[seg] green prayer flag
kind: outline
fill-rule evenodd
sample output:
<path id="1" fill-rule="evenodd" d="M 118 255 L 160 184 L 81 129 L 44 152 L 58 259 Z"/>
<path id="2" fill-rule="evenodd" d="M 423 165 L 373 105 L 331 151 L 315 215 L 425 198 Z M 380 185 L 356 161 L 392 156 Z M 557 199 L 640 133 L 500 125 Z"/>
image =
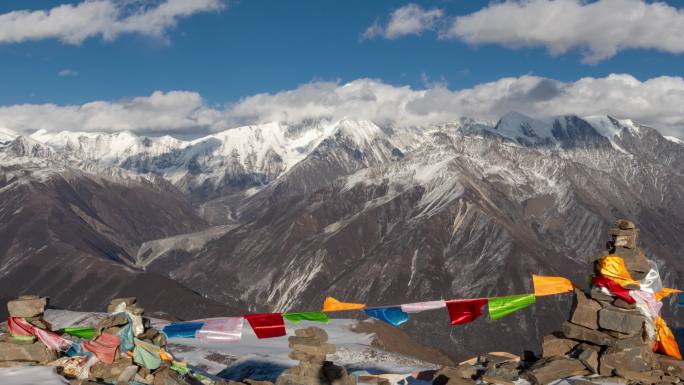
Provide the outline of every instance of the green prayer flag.
<path id="1" fill-rule="evenodd" d="M 64 327 L 63 332 L 72 336 L 78 337 L 83 339 L 90 340 L 94 337 L 95 331 L 93 328 L 83 327 L 71 327 L 69 328 L 65 328 Z"/>
<path id="2" fill-rule="evenodd" d="M 302 321 L 306 320 L 307 321 L 313 321 L 325 323 L 329 323 L 329 318 L 325 313 L 321 312 L 304 312 L 300 313 L 286 313 L 282 316 L 287 320 L 293 323 L 298 324 Z"/>
<path id="3" fill-rule="evenodd" d="M 490 298 L 488 300 L 488 306 L 490 319 L 496 320 L 510 314 L 536 303 L 536 298 L 534 294 L 527 294 L 525 295 L 521 295 Z"/>
<path id="4" fill-rule="evenodd" d="M 161 363 L 161 358 L 159 352 L 161 348 L 157 346 L 143 341 L 136 338 L 134 339 L 135 347 L 133 351 L 134 355 L 133 359 L 135 363 L 141 365 L 150 370 L 154 370 L 160 367 Z"/>
<path id="5" fill-rule="evenodd" d="M 32 335 L 30 336 L 12 336 L 15 340 L 22 341 L 31 341 L 31 342 L 35 341 L 36 337 Z"/>

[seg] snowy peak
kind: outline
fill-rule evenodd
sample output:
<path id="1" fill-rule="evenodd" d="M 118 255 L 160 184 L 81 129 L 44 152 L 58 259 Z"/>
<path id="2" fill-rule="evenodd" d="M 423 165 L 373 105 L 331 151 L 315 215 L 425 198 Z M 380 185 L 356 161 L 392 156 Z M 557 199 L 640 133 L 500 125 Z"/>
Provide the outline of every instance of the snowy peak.
<path id="1" fill-rule="evenodd" d="M 551 146 L 554 142 L 553 135 L 549 124 L 532 118 L 517 112 L 509 112 L 502 117 L 497 123 L 493 129 L 498 134 L 522 145 L 533 147 L 542 146 Z"/>
<path id="2" fill-rule="evenodd" d="M 3 143 L 9 142 L 15 139 L 19 135 L 15 132 L 6 128 L 0 126 L 0 144 Z"/>

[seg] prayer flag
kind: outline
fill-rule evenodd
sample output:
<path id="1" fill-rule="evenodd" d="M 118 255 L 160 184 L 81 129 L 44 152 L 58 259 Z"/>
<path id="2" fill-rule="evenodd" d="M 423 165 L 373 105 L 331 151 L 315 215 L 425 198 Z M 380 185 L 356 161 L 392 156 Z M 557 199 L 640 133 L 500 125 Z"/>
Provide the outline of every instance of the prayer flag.
<path id="1" fill-rule="evenodd" d="M 398 326 L 408 321 L 409 317 L 407 313 L 403 312 L 400 307 L 389 307 L 385 308 L 381 308 L 365 309 L 363 310 L 366 314 L 370 316 L 388 323 L 394 326 Z"/>
<path id="2" fill-rule="evenodd" d="M 103 333 L 92 341 L 86 341 L 81 344 L 84 351 L 92 352 L 99 360 L 111 365 L 116 359 L 116 353 L 120 344 L 120 340 L 118 336 L 107 333 Z"/>
<path id="3" fill-rule="evenodd" d="M 239 317 L 231 317 L 227 318 L 219 318 L 206 320 L 205 325 L 196 333 L 197 337 L 200 341 L 209 342 L 232 343 L 240 342 L 242 336 L 243 322 L 243 318 Z"/>
<path id="4" fill-rule="evenodd" d="M 534 294 L 528 294 L 522 295 L 490 298 L 488 300 L 489 315 L 491 320 L 496 320 L 534 304 L 536 302 L 536 298 Z"/>
<path id="5" fill-rule="evenodd" d="M 91 340 L 94 336 L 95 332 L 93 328 L 85 327 L 71 327 L 67 328 L 64 328 L 63 331 L 66 334 L 87 340 Z"/>
<path id="6" fill-rule="evenodd" d="M 443 299 L 438 301 L 433 301 L 421 302 L 406 304 L 401 305 L 401 310 L 406 313 L 416 313 L 431 310 L 443 308 L 447 305 Z"/>
<path id="7" fill-rule="evenodd" d="M 258 338 L 268 338 L 284 336 L 286 335 L 286 331 L 283 317 L 281 313 L 275 313 L 271 314 L 253 314 L 245 315 L 244 318 L 248 321 Z"/>
<path id="8" fill-rule="evenodd" d="M 665 298 L 672 294 L 676 293 L 680 293 L 683 291 L 676 289 L 668 288 L 664 288 L 657 293 L 656 292 L 655 297 L 657 301 L 661 301 Z"/>
<path id="9" fill-rule="evenodd" d="M 195 338 L 196 332 L 204 326 L 204 322 L 174 322 L 163 327 L 162 331 L 166 336 L 168 338 Z"/>
<path id="10" fill-rule="evenodd" d="M 22 318 L 16 317 L 9 317 L 8 322 L 8 329 L 11 335 L 21 337 L 34 336 L 50 349 L 57 351 L 67 350 L 72 344 L 72 342 L 64 338 L 53 332 L 33 326 Z"/>
<path id="11" fill-rule="evenodd" d="M 451 321 L 451 325 L 455 325 L 464 324 L 472 321 L 483 314 L 482 307 L 488 303 L 488 299 L 484 298 L 477 299 L 450 300 L 445 302 L 448 310 Z"/>
<path id="12" fill-rule="evenodd" d="M 324 302 L 322 311 L 325 312 L 343 311 L 352 310 L 358 310 L 367 307 L 363 304 L 351 303 L 347 303 L 341 302 L 336 299 L 332 297 L 327 297 Z"/>
<path id="13" fill-rule="evenodd" d="M 301 312 L 299 313 L 285 313 L 283 316 L 285 319 L 298 325 L 301 321 L 312 321 L 325 323 L 329 323 L 329 318 L 325 313 L 321 312 Z"/>
<path id="14" fill-rule="evenodd" d="M 607 255 L 599 260 L 599 271 L 601 275 L 614 281 L 623 287 L 631 284 L 640 287 L 640 284 L 632 278 L 625 265 L 624 261 L 621 257 L 614 255 Z"/>
<path id="15" fill-rule="evenodd" d="M 534 296 L 544 296 L 572 292 L 574 288 L 574 286 L 571 281 L 563 277 L 545 276 L 533 275 Z"/>
<path id="16" fill-rule="evenodd" d="M 626 302 L 632 304 L 636 302 L 634 298 L 630 295 L 629 289 L 626 289 L 616 282 L 604 276 L 595 276 L 591 278 L 595 285 L 600 287 L 604 287 L 610 291 L 613 295 L 624 300 Z"/>
<path id="17" fill-rule="evenodd" d="M 656 351 L 677 359 L 682 361 L 682 357 L 676 340 L 672 332 L 662 317 L 658 317 L 655 322 L 656 336 L 656 343 L 654 349 Z"/>
<path id="18" fill-rule="evenodd" d="M 135 347 L 133 353 L 133 358 L 134 362 L 150 370 L 158 369 L 161 365 L 162 358 L 161 355 L 162 350 L 160 347 L 135 338 L 134 341 Z"/>

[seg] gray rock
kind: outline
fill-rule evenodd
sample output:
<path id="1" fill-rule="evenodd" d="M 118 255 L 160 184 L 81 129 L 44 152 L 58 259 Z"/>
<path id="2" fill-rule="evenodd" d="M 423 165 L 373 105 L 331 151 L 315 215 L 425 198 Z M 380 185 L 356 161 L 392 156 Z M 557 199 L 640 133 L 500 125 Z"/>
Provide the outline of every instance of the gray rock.
<path id="1" fill-rule="evenodd" d="M 615 331 L 630 336 L 642 333 L 643 328 L 646 318 L 637 311 L 633 311 L 623 310 L 615 307 L 603 308 L 598 312 L 599 322 L 599 326 L 604 329 Z"/>
<path id="2" fill-rule="evenodd" d="M 586 375 L 590 373 L 581 362 L 577 360 L 568 358 L 555 358 L 546 360 L 534 365 L 532 369 L 526 372 L 525 376 L 528 380 L 537 385 L 545 385 L 557 380 L 560 379 L 578 375 Z"/>
<path id="3" fill-rule="evenodd" d="M 570 322 L 591 329 L 596 330 L 599 328 L 598 321 L 598 313 L 602 308 L 601 304 L 587 296 L 584 292 L 578 289 L 575 289 L 573 298 L 573 308 Z"/>
<path id="4" fill-rule="evenodd" d="M 577 341 L 559 337 L 554 335 L 546 335 L 543 339 L 543 357 L 552 357 L 556 356 L 561 357 L 570 351 L 578 344 Z"/>
<path id="5" fill-rule="evenodd" d="M 43 344 L 39 342 L 29 343 L 0 342 L 0 362 L 5 362 L 9 361 L 18 362 L 24 362 L 45 363 L 56 360 L 57 356 L 56 353 L 50 350 Z"/>
<path id="6" fill-rule="evenodd" d="M 594 330 L 584 327 L 568 322 L 564 322 L 562 327 L 563 329 L 563 333 L 566 337 L 577 340 L 589 342 L 595 345 L 607 346 L 611 346 L 615 344 L 615 338 L 608 335 L 597 330 Z"/>
<path id="7" fill-rule="evenodd" d="M 650 370 L 658 366 L 653 353 L 647 346 L 640 346 L 625 349 L 609 348 L 601 355 L 600 360 L 599 373 L 602 375 L 609 375 L 615 372 L 616 369 L 620 369 L 637 372 L 641 372 Z"/>
<path id="8" fill-rule="evenodd" d="M 22 296 L 17 299 L 7 303 L 8 310 L 11 316 L 16 317 L 28 318 L 35 317 L 42 315 L 48 302 L 46 297 L 30 296 Z"/>

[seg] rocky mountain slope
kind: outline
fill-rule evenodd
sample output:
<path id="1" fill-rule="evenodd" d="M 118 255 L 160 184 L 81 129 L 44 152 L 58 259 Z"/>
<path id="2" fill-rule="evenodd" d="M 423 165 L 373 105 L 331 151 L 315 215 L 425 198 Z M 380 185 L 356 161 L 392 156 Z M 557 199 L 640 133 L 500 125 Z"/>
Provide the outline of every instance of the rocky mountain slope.
<path id="1" fill-rule="evenodd" d="M 633 219 L 642 230 L 642 246 L 658 262 L 667 285 L 681 286 L 683 273 L 677 258 L 684 242 L 678 231 L 684 223 L 684 144 L 637 123 L 605 116 L 582 118 L 570 115 L 542 121 L 511 112 L 493 124 L 467 119 L 429 127 L 381 126 L 365 120 L 311 121 L 296 125 L 276 123 L 238 128 L 189 141 L 167 137 L 148 138 L 126 133 L 35 133 L 27 137 L 8 134 L 0 142 L 0 163 L 6 168 L 75 174 L 85 180 L 99 180 L 121 189 L 120 196 L 139 190 L 150 191 L 150 199 L 110 201 L 112 213 L 133 204 L 138 217 L 125 213 L 94 221 L 86 209 L 64 209 L 78 225 L 77 239 L 62 237 L 61 251 L 24 248 L 22 252 L 3 250 L 1 272 L 6 277 L 18 276 L 5 266 L 28 266 L 36 255 L 68 254 L 74 243 L 89 259 L 102 260 L 134 274 L 154 274 L 210 300 L 254 311 L 317 309 L 325 296 L 385 305 L 417 300 L 516 294 L 531 291 L 531 273 L 565 275 L 582 284 L 589 271 L 585 258 L 602 251 L 608 226 L 618 216 Z M 404 328 L 461 357 L 474 348 L 514 350 L 534 345 L 534 336 L 549 332 L 547 325 L 565 319 L 568 299 L 541 299 L 537 306 L 493 324 L 481 322 L 451 330 L 446 317 L 421 316 Z M 44 221 L 40 231 L 25 223 L 11 224 L 6 213 L 0 220 L 2 226 L 27 233 L 10 238 L 44 240 L 53 221 Z M 28 209 L 24 202 L 8 206 L 3 213 Z M 111 195 L 111 187 L 89 196 Z M 38 175 L 30 174 L 31 183 L 43 183 Z M 49 196 L 44 201 L 63 200 L 63 196 Z M 201 317 L 199 308 L 186 310 Z M 118 215 L 127 218 L 117 226 Z"/>

